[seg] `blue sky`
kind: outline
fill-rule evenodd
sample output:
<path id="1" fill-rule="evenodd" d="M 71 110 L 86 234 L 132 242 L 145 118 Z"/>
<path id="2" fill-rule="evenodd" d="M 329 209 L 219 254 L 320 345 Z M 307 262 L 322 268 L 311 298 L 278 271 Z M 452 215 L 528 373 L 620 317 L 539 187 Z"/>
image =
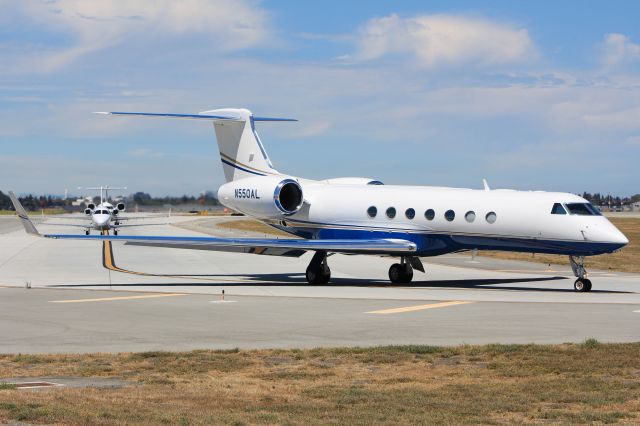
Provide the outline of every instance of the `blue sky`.
<path id="1" fill-rule="evenodd" d="M 0 189 L 39 193 L 62 193 L 65 188 L 94 185 L 123 185 L 157 195 L 195 193 L 216 188 L 224 181 L 211 127 L 205 123 L 122 119 L 91 115 L 91 111 L 120 110 L 191 113 L 220 107 L 246 107 L 258 114 L 299 118 L 299 123 L 262 123 L 258 129 L 276 169 L 309 178 L 365 176 L 391 183 L 480 187 L 484 176 L 492 187 L 580 192 L 584 190 L 629 195 L 640 192 L 640 2 L 424 1 L 311 2 L 238 0 L 165 2 L 105 0 L 99 2 L 72 0 L 15 2 L 0 0 Z"/>

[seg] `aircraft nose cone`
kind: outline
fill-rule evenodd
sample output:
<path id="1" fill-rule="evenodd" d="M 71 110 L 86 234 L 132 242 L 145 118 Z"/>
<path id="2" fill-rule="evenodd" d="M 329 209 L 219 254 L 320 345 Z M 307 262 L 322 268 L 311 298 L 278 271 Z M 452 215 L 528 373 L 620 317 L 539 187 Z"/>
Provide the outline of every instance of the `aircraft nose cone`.
<path id="1" fill-rule="evenodd" d="M 628 238 L 620 231 L 616 229 L 617 233 L 618 234 L 614 236 L 614 241 L 622 245 L 627 245 L 629 242 Z"/>
<path id="2" fill-rule="evenodd" d="M 102 225 L 106 224 L 108 220 L 108 216 L 106 215 L 96 215 L 95 220 L 98 225 Z"/>

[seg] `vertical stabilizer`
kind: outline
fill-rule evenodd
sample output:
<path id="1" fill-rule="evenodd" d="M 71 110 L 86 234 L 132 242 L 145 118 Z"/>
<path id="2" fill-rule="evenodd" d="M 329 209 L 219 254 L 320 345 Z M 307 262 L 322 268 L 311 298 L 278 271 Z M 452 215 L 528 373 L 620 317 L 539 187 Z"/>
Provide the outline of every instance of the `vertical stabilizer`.
<path id="1" fill-rule="evenodd" d="M 238 120 L 217 120 L 213 122 L 225 177 L 227 182 L 247 177 L 273 175 L 280 174 L 273 166 L 261 142 L 255 127 L 253 114 L 247 109 L 219 109 L 202 112 L 200 114 L 238 117 Z"/>

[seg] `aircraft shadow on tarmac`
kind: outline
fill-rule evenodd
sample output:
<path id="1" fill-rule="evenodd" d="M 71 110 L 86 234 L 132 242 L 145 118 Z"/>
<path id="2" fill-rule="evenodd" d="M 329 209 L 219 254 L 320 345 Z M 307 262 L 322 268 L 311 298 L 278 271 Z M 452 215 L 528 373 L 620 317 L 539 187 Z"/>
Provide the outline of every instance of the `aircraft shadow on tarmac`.
<path id="1" fill-rule="evenodd" d="M 330 283 L 310 285 L 306 283 L 304 274 L 250 274 L 242 275 L 236 274 L 214 275 L 158 274 L 157 277 L 172 278 L 177 279 L 182 278 L 186 279 L 200 277 L 207 280 L 179 283 L 135 283 L 52 285 L 47 287 L 95 287 L 125 288 L 130 287 L 232 287 L 253 286 L 268 287 L 339 287 L 397 288 L 406 288 L 427 289 L 431 288 L 448 289 L 518 290 L 523 291 L 573 293 L 573 288 L 517 286 L 504 284 L 521 284 L 561 280 L 568 280 L 566 276 L 492 279 L 470 279 L 418 281 L 407 284 L 391 284 L 385 280 L 360 279 L 356 278 L 333 278 Z M 615 294 L 634 293 L 628 291 L 602 290 L 593 289 L 590 293 Z M 229 279 L 238 279 L 238 281 L 225 281 Z"/>

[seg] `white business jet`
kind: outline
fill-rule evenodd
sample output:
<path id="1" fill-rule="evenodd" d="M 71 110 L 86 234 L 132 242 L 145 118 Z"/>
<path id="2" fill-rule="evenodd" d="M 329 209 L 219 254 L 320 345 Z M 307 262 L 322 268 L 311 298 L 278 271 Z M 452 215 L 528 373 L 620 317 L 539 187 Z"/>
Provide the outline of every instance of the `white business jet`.
<path id="1" fill-rule="evenodd" d="M 89 203 L 84 211 L 85 215 L 89 218 L 89 223 L 82 225 L 77 224 L 55 223 L 46 223 L 46 225 L 79 227 L 84 229 L 86 235 L 90 235 L 90 230 L 97 230 L 101 234 L 112 230 L 114 235 L 118 236 L 118 229 L 125 227 L 132 227 L 156 225 L 162 224 L 122 224 L 122 222 L 134 219 L 156 218 L 161 216 L 148 216 L 122 217 L 121 212 L 125 211 L 125 204 L 120 202 L 115 205 L 109 202 L 109 191 L 118 190 L 126 190 L 126 187 L 119 187 L 101 186 L 95 187 L 83 188 L 89 190 L 96 190 L 100 191 L 100 202 L 97 206 L 93 203 Z M 71 217 L 57 216 L 55 219 L 77 220 L 77 217 Z M 77 189 L 84 189 L 80 187 Z"/>
<path id="2" fill-rule="evenodd" d="M 592 286 L 584 266 L 584 257 L 617 251 L 628 243 L 627 238 L 586 200 L 573 194 L 535 191 L 491 190 L 486 183 L 483 190 L 440 187 L 383 185 L 379 180 L 364 178 L 340 178 L 317 181 L 300 178 L 275 170 L 255 129 L 255 122 L 296 120 L 258 117 L 245 109 L 218 109 L 195 114 L 167 114 L 128 112 L 101 113 L 116 116 L 137 116 L 200 120 L 211 122 L 215 130 L 226 183 L 219 188 L 218 197 L 222 204 L 297 237 L 276 239 L 161 236 L 121 236 L 44 234 L 44 238 L 128 241 L 139 245 L 243 252 L 266 255 L 299 256 L 308 251 L 315 252 L 306 271 L 308 283 L 327 283 L 331 277 L 327 257 L 331 253 L 362 254 L 396 257 L 400 261 L 389 268 L 389 279 L 394 283 L 406 283 L 412 280 L 414 268 L 425 272 L 420 258 L 468 250 L 481 249 L 568 255 L 577 280 L 574 285 L 575 291 L 589 291 Z M 40 235 L 15 197 L 10 195 L 28 233 Z"/>

